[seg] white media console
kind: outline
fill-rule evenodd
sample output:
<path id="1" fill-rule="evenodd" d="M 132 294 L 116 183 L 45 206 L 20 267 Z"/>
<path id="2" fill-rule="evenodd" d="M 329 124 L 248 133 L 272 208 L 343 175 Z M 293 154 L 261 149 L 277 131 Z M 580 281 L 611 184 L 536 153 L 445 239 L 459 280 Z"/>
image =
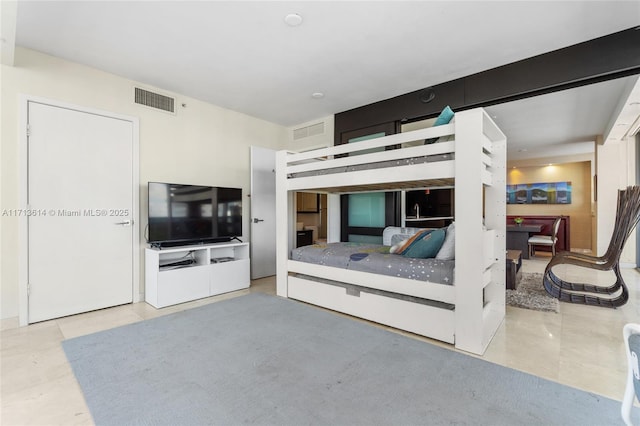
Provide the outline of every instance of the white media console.
<path id="1" fill-rule="evenodd" d="M 163 307 L 242 289 L 250 287 L 250 270 L 249 243 L 230 242 L 206 245 L 184 246 L 161 249 L 153 248 L 145 248 L 145 301 L 156 308 Z"/>

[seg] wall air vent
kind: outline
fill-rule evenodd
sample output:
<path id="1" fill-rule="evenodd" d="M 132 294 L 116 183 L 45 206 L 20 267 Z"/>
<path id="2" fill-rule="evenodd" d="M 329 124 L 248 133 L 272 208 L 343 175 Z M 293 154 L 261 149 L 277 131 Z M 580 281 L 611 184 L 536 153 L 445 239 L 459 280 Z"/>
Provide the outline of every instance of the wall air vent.
<path id="1" fill-rule="evenodd" d="M 307 137 L 324 134 L 325 129 L 324 122 L 318 123 L 296 129 L 293 130 L 293 140 L 299 140 Z"/>
<path id="2" fill-rule="evenodd" d="M 175 99 L 170 97 L 149 91 L 136 87 L 135 90 L 135 103 L 175 114 Z"/>

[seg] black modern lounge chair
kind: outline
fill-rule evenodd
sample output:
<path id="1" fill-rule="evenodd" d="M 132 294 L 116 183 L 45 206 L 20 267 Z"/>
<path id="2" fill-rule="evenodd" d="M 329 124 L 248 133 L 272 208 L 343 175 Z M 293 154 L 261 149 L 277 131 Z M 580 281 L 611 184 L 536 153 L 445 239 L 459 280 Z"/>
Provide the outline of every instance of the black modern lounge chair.
<path id="1" fill-rule="evenodd" d="M 543 280 L 545 290 L 552 296 L 564 302 L 592 305 L 613 308 L 621 306 L 627 302 L 629 297 L 628 290 L 620 273 L 619 260 L 626 241 L 640 219 L 640 186 L 631 186 L 624 190 L 619 189 L 615 224 L 610 243 L 606 253 L 600 257 L 570 252 L 561 252 L 556 254 L 546 267 Z M 617 281 L 608 287 L 589 284 L 568 282 L 558 277 L 553 271 L 554 266 L 568 264 L 591 269 L 614 272 Z"/>

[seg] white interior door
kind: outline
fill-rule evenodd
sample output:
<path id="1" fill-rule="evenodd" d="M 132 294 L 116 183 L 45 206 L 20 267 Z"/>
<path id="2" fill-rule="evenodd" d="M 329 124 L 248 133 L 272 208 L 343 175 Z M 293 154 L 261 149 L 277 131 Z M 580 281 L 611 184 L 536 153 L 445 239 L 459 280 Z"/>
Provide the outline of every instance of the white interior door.
<path id="1" fill-rule="evenodd" d="M 28 104 L 28 205 L 30 213 L 28 220 L 28 317 L 29 323 L 132 302 L 133 298 L 133 246 L 134 242 L 133 213 L 134 127 L 133 122 L 31 101 Z"/>
<path id="2" fill-rule="evenodd" d="M 275 275 L 276 271 L 276 264 L 275 195 L 275 150 L 252 146 L 251 151 L 251 278 L 255 279 Z"/>

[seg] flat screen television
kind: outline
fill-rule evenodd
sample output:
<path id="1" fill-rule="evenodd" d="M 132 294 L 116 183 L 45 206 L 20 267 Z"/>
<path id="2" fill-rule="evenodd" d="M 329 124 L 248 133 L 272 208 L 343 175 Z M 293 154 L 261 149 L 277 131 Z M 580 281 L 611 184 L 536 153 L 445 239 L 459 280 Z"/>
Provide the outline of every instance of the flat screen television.
<path id="1" fill-rule="evenodd" d="M 148 182 L 148 241 L 152 246 L 165 247 L 194 244 L 202 244 L 229 241 L 242 235 L 242 189 L 221 187 L 179 184 L 156 182 Z"/>

